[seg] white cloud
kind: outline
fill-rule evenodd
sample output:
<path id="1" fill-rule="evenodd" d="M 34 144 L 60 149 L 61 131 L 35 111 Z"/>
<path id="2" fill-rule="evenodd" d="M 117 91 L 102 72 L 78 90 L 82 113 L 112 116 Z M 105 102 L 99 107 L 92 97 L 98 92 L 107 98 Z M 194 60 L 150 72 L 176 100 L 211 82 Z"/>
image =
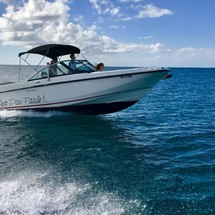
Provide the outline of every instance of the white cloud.
<path id="1" fill-rule="evenodd" d="M 89 0 L 89 1 L 92 5 L 95 10 L 96 10 L 99 15 L 104 14 L 110 14 L 111 16 L 115 16 L 119 14 L 120 10 L 120 8 L 119 7 L 115 7 L 111 1 L 107 0 Z"/>
<path id="2" fill-rule="evenodd" d="M 75 22 L 82 23 L 84 19 L 84 16 L 83 15 L 79 15 L 77 16 L 73 19 Z"/>
<path id="3" fill-rule="evenodd" d="M 105 35 L 101 36 L 97 33 L 98 25 L 93 25 L 85 29 L 80 25 L 69 22 L 69 8 L 67 5 L 67 0 L 58 0 L 51 2 L 43 0 L 29 0 L 16 9 L 12 4 L 7 7 L 7 12 L 0 19 L 0 39 L 3 44 L 12 45 L 24 45 L 28 47 L 46 43 L 63 43 L 74 44 L 78 46 L 86 52 L 90 52 L 91 54 L 114 53 L 124 53 L 133 51 L 138 49 L 142 50 L 155 52 L 160 50 L 161 46 L 160 44 L 145 45 L 143 44 L 127 44 L 121 43 Z M 96 0 L 92 0 L 90 1 L 96 3 Z M 111 13 L 116 14 L 118 10 Z M 104 0 L 102 4 L 106 4 Z M 116 26 L 112 26 L 112 28 L 116 28 Z"/>
<path id="4" fill-rule="evenodd" d="M 38 45 L 48 43 L 53 43 L 74 44 L 81 48 L 89 59 L 89 60 L 100 59 L 107 65 L 118 65 L 137 66 L 154 65 L 154 64 L 162 66 L 178 66 L 182 65 L 186 66 L 190 66 L 194 65 L 199 66 L 203 61 L 205 65 L 214 65 L 215 53 L 215 49 L 206 49 L 184 48 L 172 50 L 168 49 L 164 44 L 158 42 L 153 44 L 137 43 L 122 43 L 111 38 L 106 35 L 100 35 L 97 33 L 98 29 L 98 25 L 94 24 L 87 28 L 83 28 L 80 24 L 83 18 L 81 16 L 76 20 L 79 24 L 69 21 L 69 15 L 70 9 L 67 0 L 56 0 L 52 1 L 42 0 L 37 0 L 19 1 L 24 3 L 18 6 L 10 3 L 14 1 L 3 1 L 8 4 L 6 11 L 0 18 L 0 41 L 6 45 L 21 45 L 29 48 Z M 158 8 L 152 5 L 148 5 L 140 8 L 142 13 L 139 13 L 139 18 L 148 17 L 159 17 L 163 15 L 171 15 L 171 11 L 164 9 Z M 106 6 L 106 8 L 115 8 L 114 6 L 110 6 L 108 1 L 99 1 L 101 7 Z M 119 28 L 119 25 L 113 25 L 109 28 Z M 119 13 L 117 9 L 113 15 Z M 148 40 L 151 36 L 144 38 Z M 98 1 L 90 1 L 95 3 Z M 105 13 L 104 9 L 101 13 Z M 110 11 L 107 12 L 111 15 Z"/>
<path id="5" fill-rule="evenodd" d="M 131 16 L 125 16 L 125 15 L 120 19 L 123 21 L 130 21 L 135 19 L 152 18 L 157 18 L 168 15 L 172 15 L 174 13 L 171 10 L 167 9 L 159 8 L 153 5 L 153 4 L 149 4 L 144 6 L 143 5 L 139 5 L 134 7 L 132 6 L 133 9 L 137 9 L 137 15 Z"/>
<path id="6" fill-rule="evenodd" d="M 184 62 L 189 62 L 196 61 L 202 63 L 200 62 L 209 61 L 214 62 L 215 56 L 215 51 L 214 49 L 206 48 L 195 48 L 190 47 L 186 48 L 181 48 L 175 51 L 175 57 L 181 60 L 183 59 Z"/>
<path id="7" fill-rule="evenodd" d="M 145 0 L 119 0 L 119 2 L 124 3 L 129 3 L 127 2 L 131 3 L 129 2 L 134 3 L 140 2 Z"/>
<path id="8" fill-rule="evenodd" d="M 115 29 L 119 29 L 121 27 L 117 25 L 111 25 L 110 28 Z"/>
<path id="9" fill-rule="evenodd" d="M 97 0 L 89 0 L 92 5 L 94 8 L 95 10 L 96 8 L 97 13 L 100 14 L 102 13 L 102 10 L 100 5 Z"/>
<path id="10" fill-rule="evenodd" d="M 170 49 L 160 55 L 158 59 L 155 61 L 160 64 L 158 65 L 171 66 L 175 66 L 194 67 L 192 66 L 199 67 L 214 67 L 215 50 L 214 49 L 204 48 L 197 48 L 187 47 L 189 48 Z"/>
<path id="11" fill-rule="evenodd" d="M 153 38 L 153 36 L 149 35 L 147 36 L 142 37 L 145 39 L 145 40 Z"/>
<path id="12" fill-rule="evenodd" d="M 5 44 L 29 44 L 46 42 L 50 40 L 50 39 L 55 40 L 60 37 L 63 32 L 59 30 L 66 30 L 66 33 L 69 29 L 69 25 L 68 27 L 65 25 L 68 19 L 68 15 L 67 13 L 69 9 L 65 3 L 68 1 L 64 0 L 58 0 L 54 2 L 48 2 L 44 0 L 30 0 L 17 9 L 12 5 L 8 5 L 6 9 L 6 14 L 3 14 L 0 20 L 0 40 Z M 46 32 L 48 28 L 51 32 Z"/>
<path id="13" fill-rule="evenodd" d="M 119 25 L 121 26 L 117 25 L 110 25 L 110 28 L 113 29 L 125 29 L 127 27 L 125 26 Z"/>
<path id="14" fill-rule="evenodd" d="M 156 18 L 167 15 L 172 15 L 173 13 L 173 12 L 167 9 L 162 9 L 155 6 L 151 4 L 145 6 L 143 6 L 141 10 L 140 10 L 138 15 L 137 18 L 147 18 L 145 17 L 152 18 Z"/>
<path id="15" fill-rule="evenodd" d="M 13 4 L 17 1 L 15 0 L 0 0 L 0 2 L 1 2 L 5 3 L 9 5 L 9 4 Z"/>
<path id="16" fill-rule="evenodd" d="M 110 11 L 111 15 L 114 16 L 118 14 L 120 10 L 119 8 L 115 7 L 116 8 L 112 8 Z"/>
<path id="17" fill-rule="evenodd" d="M 135 17 L 127 16 L 120 19 L 123 21 L 130 21 L 134 19 L 135 19 Z"/>

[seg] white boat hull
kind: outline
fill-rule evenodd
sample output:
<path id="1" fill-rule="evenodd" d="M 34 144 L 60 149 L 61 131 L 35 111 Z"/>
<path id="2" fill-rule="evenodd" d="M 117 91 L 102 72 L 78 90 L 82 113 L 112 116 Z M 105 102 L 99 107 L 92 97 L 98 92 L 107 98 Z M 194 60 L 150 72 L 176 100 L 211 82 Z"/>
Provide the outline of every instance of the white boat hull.
<path id="1" fill-rule="evenodd" d="M 130 106 L 144 97 L 151 88 L 157 84 L 160 79 L 168 72 L 168 69 L 160 68 L 135 68 L 137 69 L 120 70 L 100 72 L 83 73 L 57 77 L 17 83 L 0 86 L 0 109 L 15 110 L 37 110 L 42 111 L 55 110 L 59 110 L 95 114 L 99 114 L 115 112 L 121 110 Z"/>

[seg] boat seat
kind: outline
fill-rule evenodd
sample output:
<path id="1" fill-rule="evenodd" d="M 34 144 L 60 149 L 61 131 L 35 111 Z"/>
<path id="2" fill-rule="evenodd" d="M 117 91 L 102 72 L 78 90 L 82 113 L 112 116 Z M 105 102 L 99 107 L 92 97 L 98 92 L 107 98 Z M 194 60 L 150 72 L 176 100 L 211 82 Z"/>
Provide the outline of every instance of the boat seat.
<path id="1" fill-rule="evenodd" d="M 46 72 L 41 72 L 41 77 L 43 78 L 47 78 L 48 76 Z"/>

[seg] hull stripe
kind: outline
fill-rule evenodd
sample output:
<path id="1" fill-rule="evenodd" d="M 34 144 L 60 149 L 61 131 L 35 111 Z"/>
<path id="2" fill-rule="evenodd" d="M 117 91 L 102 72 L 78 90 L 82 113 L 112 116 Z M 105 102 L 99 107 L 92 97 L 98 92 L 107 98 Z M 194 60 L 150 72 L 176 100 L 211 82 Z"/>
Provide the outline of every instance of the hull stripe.
<path id="1" fill-rule="evenodd" d="M 71 100 L 59 102 L 56 102 L 44 104 L 24 105 L 26 106 L 13 106 L 0 108 L 1 109 L 6 109 L 4 110 L 10 109 L 14 109 L 12 110 L 16 109 L 18 110 L 27 109 L 36 109 L 41 108 L 39 109 L 46 108 L 44 109 L 51 108 L 58 108 L 56 107 L 49 107 L 52 105 L 66 104 L 64 106 L 66 107 L 68 103 L 82 101 L 90 99 L 102 98 L 103 97 L 116 94 L 121 93 L 126 91 L 121 91 L 123 92 L 118 92 L 106 94 L 96 96 L 88 97 L 80 99 Z M 68 106 L 83 106 L 78 104 L 76 104 L 78 105 L 75 104 L 71 105 Z M 140 90 L 138 89 L 134 89 L 131 91 Z M 147 88 L 139 88 L 142 89 L 149 89 Z M 108 104 L 108 103 L 104 103 L 107 104 Z M 110 103 L 112 102 L 108 102 Z"/>

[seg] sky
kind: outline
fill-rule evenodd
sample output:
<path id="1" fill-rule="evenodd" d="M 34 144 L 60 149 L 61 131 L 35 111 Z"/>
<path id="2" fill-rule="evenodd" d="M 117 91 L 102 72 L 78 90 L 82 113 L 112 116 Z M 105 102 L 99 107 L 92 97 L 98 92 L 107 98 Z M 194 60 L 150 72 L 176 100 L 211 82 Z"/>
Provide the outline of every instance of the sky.
<path id="1" fill-rule="evenodd" d="M 40 45 L 54 43 L 75 45 L 80 48 L 87 59 L 94 63 L 102 62 L 106 65 L 111 66 L 156 66 L 179 67 L 215 67 L 215 29 L 214 25 L 215 15 L 214 11 L 215 5 L 215 0 L 0 0 L 0 64 L 19 64 L 18 53 Z"/>

